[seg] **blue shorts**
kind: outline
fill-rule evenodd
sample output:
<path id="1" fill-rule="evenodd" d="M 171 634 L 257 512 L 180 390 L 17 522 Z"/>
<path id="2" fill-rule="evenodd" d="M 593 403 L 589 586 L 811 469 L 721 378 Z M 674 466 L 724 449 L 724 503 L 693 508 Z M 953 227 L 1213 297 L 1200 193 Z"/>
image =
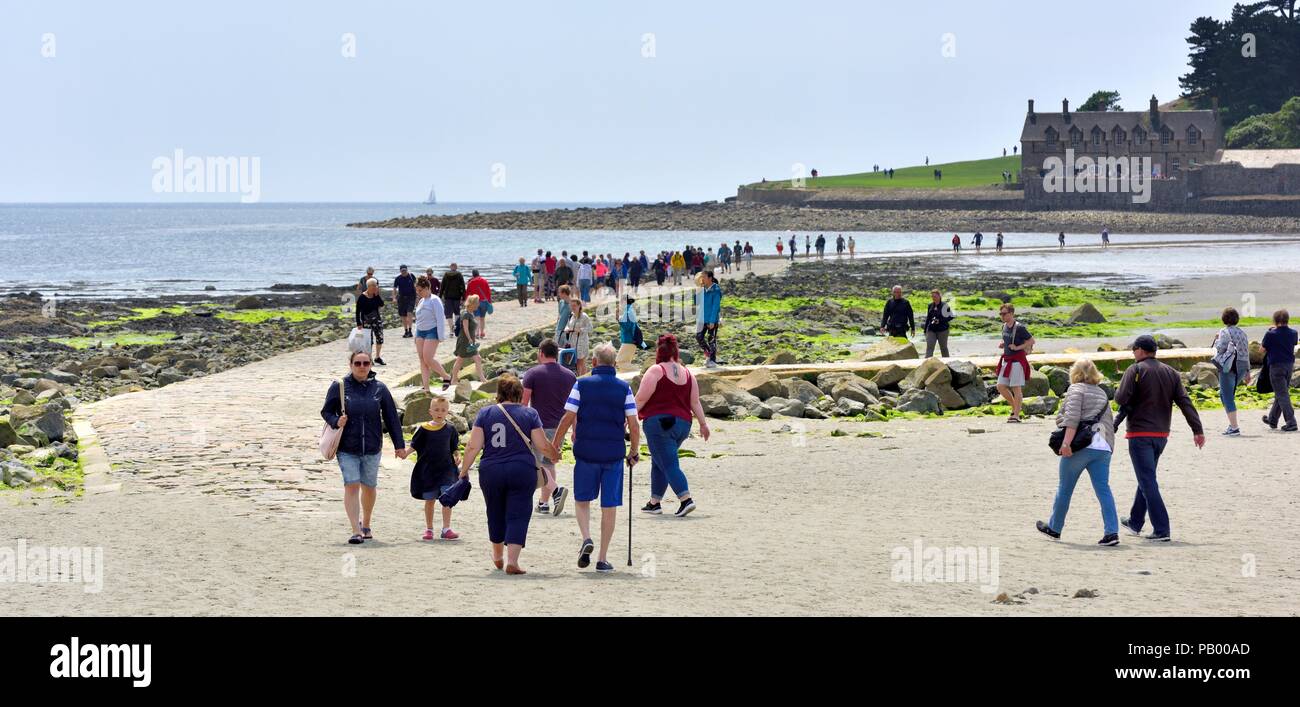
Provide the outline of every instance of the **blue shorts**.
<path id="1" fill-rule="evenodd" d="M 440 496 L 444 495 L 453 484 L 441 485 L 438 491 L 424 491 L 422 494 L 423 500 L 428 501 L 434 501 L 438 500 Z"/>
<path id="2" fill-rule="evenodd" d="M 481 302 L 475 312 L 475 316 L 482 318 L 483 317 L 495 311 L 491 302 Z"/>
<path id="3" fill-rule="evenodd" d="M 343 478 L 345 485 L 360 483 L 371 488 L 376 488 L 381 454 L 377 453 L 368 455 L 357 455 L 339 451 L 336 456 Z"/>
<path id="4" fill-rule="evenodd" d="M 589 502 L 599 497 L 601 508 L 618 507 L 622 505 L 623 482 L 623 460 L 601 463 L 577 460 L 574 469 L 574 499 L 578 502 Z"/>
<path id="5" fill-rule="evenodd" d="M 421 339 L 438 340 L 438 327 L 434 327 L 426 330 L 416 330 L 416 337 Z"/>

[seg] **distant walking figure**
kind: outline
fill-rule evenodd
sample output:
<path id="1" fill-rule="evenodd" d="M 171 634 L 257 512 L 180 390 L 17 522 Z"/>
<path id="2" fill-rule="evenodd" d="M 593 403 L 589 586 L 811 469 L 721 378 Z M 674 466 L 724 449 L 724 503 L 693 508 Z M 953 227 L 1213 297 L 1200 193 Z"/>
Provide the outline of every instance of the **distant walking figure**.
<path id="1" fill-rule="evenodd" d="M 1110 241 L 1110 236 L 1108 228 L 1104 228 L 1101 234 L 1103 248 L 1108 248 Z"/>
<path id="2" fill-rule="evenodd" d="M 1295 364 L 1294 352 L 1297 344 L 1297 331 L 1289 327 L 1289 313 L 1284 308 L 1274 313 L 1273 318 L 1274 326 L 1265 334 L 1261 343 L 1266 352 L 1265 373 L 1261 372 L 1261 376 L 1267 375 L 1273 389 L 1274 401 L 1269 413 L 1262 420 L 1271 428 L 1276 428 L 1280 422 L 1284 422 L 1282 432 L 1297 432 L 1297 424 L 1290 397 L 1290 382 Z"/>
<path id="3" fill-rule="evenodd" d="M 1003 233 L 999 232 L 996 237 L 996 253 L 1003 253 L 1004 238 Z"/>
<path id="4" fill-rule="evenodd" d="M 1064 249 L 1065 245 L 1066 237 L 1063 231 L 1058 236 L 1059 249 Z"/>
<path id="5" fill-rule="evenodd" d="M 953 234 L 951 241 L 952 249 L 954 253 L 959 253 L 961 249 L 961 240 L 959 234 Z"/>

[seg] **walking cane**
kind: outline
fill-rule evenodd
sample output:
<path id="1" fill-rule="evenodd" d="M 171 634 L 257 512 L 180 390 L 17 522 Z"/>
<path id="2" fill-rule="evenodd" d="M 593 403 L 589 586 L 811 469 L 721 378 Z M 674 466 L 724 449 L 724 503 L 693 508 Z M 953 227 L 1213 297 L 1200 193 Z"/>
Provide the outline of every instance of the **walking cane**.
<path id="1" fill-rule="evenodd" d="M 629 479 L 628 486 L 628 555 L 627 564 L 630 568 L 633 564 L 632 559 L 632 521 L 633 511 L 632 507 L 634 502 L 633 491 L 633 463 L 629 460 L 627 463 Z"/>

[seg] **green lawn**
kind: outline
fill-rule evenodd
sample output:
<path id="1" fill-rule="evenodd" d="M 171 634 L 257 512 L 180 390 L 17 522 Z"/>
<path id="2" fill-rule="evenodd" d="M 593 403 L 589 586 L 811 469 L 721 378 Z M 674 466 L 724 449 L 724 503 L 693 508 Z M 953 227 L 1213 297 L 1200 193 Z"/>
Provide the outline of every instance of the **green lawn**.
<path id="1" fill-rule="evenodd" d="M 1020 156 L 1009 156 L 989 159 L 896 169 L 892 181 L 883 173 L 868 172 L 850 175 L 810 177 L 805 180 L 804 189 L 850 189 L 857 188 L 932 189 L 989 186 L 1001 183 L 1004 169 L 1016 174 L 1020 167 Z M 750 184 L 749 187 L 767 189 L 790 188 L 790 181 L 785 181 Z M 943 179 L 937 182 L 932 174 L 935 169 L 942 169 Z"/>

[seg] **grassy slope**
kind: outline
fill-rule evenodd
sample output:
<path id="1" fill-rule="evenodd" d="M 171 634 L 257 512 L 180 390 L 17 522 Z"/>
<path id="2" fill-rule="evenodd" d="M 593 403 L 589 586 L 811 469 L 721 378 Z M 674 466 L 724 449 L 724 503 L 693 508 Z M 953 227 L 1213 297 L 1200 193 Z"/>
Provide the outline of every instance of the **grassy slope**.
<path id="1" fill-rule="evenodd" d="M 1016 174 L 1020 166 L 1020 159 L 1017 155 L 989 159 L 896 169 L 892 181 L 883 173 L 866 173 L 835 176 L 823 176 L 805 179 L 805 189 L 847 189 L 862 188 L 909 189 L 930 189 L 989 186 L 1001 183 L 1004 169 Z M 757 188 L 790 188 L 790 181 L 774 182 L 769 182 L 748 185 Z M 935 181 L 933 174 L 935 168 L 943 171 L 943 181 Z"/>

